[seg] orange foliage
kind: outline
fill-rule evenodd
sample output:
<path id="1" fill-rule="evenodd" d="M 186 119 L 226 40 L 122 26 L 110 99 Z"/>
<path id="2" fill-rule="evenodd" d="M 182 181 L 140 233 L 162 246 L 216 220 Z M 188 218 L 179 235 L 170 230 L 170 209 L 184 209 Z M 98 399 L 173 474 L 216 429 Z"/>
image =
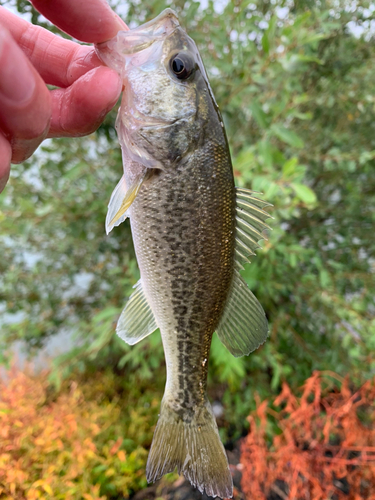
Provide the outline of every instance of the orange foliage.
<path id="1" fill-rule="evenodd" d="M 68 390 L 62 391 L 50 402 L 46 376 L 31 377 L 21 372 L 12 371 L 7 382 L 0 380 L 0 498 L 13 500 L 56 499 L 73 500 L 77 499 L 92 500 L 103 500 L 102 491 L 108 491 L 127 496 L 137 480 L 140 486 L 145 486 L 144 473 L 144 466 L 146 451 L 140 447 L 128 454 L 122 447 L 123 442 L 121 428 L 116 430 L 120 436 L 116 441 L 103 439 L 103 432 L 118 421 L 120 410 L 116 403 L 99 404 L 98 402 L 85 399 L 77 383 L 72 382 Z"/>
<path id="2" fill-rule="evenodd" d="M 274 400 L 274 406 L 279 408 L 278 412 L 271 409 L 266 401 L 257 403 L 257 410 L 249 417 L 250 431 L 243 444 L 241 461 L 243 465 L 242 488 L 247 498 L 254 500 L 265 500 L 272 497 L 292 500 L 325 500 L 333 498 L 337 500 L 375 500 L 375 379 L 367 382 L 357 391 L 352 391 L 347 379 L 343 380 L 334 374 L 325 372 L 314 372 L 313 376 L 308 379 L 298 395 L 293 394 L 288 385 L 284 383 L 281 394 Z M 341 381 L 341 390 L 328 389 L 329 375 Z M 272 422 L 276 422 L 276 432 L 270 433 Z"/>

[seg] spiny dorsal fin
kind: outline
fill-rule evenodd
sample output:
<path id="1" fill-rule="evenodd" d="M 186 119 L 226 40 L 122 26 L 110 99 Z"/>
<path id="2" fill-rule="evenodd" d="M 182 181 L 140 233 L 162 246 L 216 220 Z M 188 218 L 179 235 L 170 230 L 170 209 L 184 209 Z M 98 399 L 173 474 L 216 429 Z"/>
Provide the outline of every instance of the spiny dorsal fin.
<path id="1" fill-rule="evenodd" d="M 145 173 L 141 173 L 143 174 L 137 177 L 131 185 L 127 188 L 124 175 L 122 177 L 112 193 L 108 208 L 106 219 L 106 232 L 107 234 L 116 226 L 120 225 L 127 217 L 126 213 L 136 197 L 145 178 Z"/>
<path id="2" fill-rule="evenodd" d="M 246 283 L 237 270 L 235 270 L 225 309 L 223 315 L 217 328 L 217 333 L 220 340 L 235 357 L 246 355 L 258 348 L 266 340 L 268 333 L 268 325 L 266 317 L 262 307 L 256 298 L 249 289 Z"/>
<path id="3" fill-rule="evenodd" d="M 149 335 L 158 328 L 153 314 L 143 290 L 141 280 L 134 286 L 135 290 L 129 299 L 118 320 L 116 331 L 120 338 L 130 345 L 134 345 Z"/>
<path id="4" fill-rule="evenodd" d="M 253 192 L 244 188 L 236 188 L 236 227 L 235 264 L 237 269 L 243 269 L 242 265 L 250 262 L 248 258 L 251 255 L 255 255 L 255 250 L 261 246 L 257 243 L 263 239 L 267 239 L 263 234 L 264 229 L 271 229 L 264 221 L 271 217 L 263 208 L 272 205 L 255 197 Z"/>

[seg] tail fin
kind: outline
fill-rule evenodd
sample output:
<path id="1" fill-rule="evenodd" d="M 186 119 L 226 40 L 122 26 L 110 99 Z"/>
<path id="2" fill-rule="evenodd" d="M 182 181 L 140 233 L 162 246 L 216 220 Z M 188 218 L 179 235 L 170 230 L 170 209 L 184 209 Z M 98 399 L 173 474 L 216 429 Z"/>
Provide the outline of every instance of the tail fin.
<path id="1" fill-rule="evenodd" d="M 220 439 L 215 419 L 209 402 L 193 411 L 186 410 L 186 414 L 181 416 L 172 409 L 165 400 L 163 400 L 159 420 L 156 427 L 146 469 L 147 481 L 153 482 L 159 479 L 165 474 L 177 468 L 179 474 L 183 473 L 193 486 L 197 487 L 201 493 L 205 491 L 208 496 L 226 498 L 232 497 L 233 491 L 233 484 L 225 451 Z"/>

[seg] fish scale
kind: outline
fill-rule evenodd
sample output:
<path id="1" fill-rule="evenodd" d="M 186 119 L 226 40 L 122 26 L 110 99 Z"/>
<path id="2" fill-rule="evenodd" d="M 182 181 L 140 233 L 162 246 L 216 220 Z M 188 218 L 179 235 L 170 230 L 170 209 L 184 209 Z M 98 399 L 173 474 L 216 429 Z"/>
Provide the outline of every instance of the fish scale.
<path id="1" fill-rule="evenodd" d="M 119 318 L 116 331 L 123 340 L 132 346 L 160 327 L 167 368 L 166 387 L 146 469 L 147 480 L 151 482 L 176 468 L 198 489 L 210 496 L 232 497 L 233 486 L 225 451 L 220 439 L 215 419 L 206 393 L 210 346 L 214 332 L 234 356 L 249 354 L 266 340 L 268 327 L 264 311 L 238 272 L 258 247 L 268 214 L 264 209 L 268 204 L 257 198 L 248 190 L 235 188 L 229 148 L 221 115 L 213 96 L 203 64 L 195 44 L 179 24 L 177 16 L 170 8 L 155 19 L 133 30 L 119 32 L 114 39 L 97 46 L 97 51 L 103 62 L 119 72 L 126 86 L 116 124 L 123 157 L 124 174 L 113 193 L 108 208 L 106 227 L 107 233 L 129 217 L 141 277 Z"/>

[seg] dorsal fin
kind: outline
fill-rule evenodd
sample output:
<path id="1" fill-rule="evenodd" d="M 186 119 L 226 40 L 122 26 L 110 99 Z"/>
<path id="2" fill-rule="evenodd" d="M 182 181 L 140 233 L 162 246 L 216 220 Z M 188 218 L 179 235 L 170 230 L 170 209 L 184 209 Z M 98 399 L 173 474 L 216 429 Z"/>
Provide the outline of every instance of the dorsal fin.
<path id="1" fill-rule="evenodd" d="M 118 320 L 116 331 L 120 338 L 130 345 L 134 345 L 149 335 L 158 328 L 153 314 L 143 290 L 141 280 L 139 280 L 137 284 L 134 286 L 135 290 L 129 299 Z"/>
<path id="2" fill-rule="evenodd" d="M 263 208 L 272 205 L 255 197 L 252 191 L 241 188 L 236 188 L 236 222 L 235 269 L 225 308 L 217 329 L 217 333 L 221 341 L 235 357 L 247 355 L 265 342 L 268 334 L 268 325 L 266 317 L 261 305 L 249 289 L 246 283 L 240 275 L 239 270 L 243 269 L 243 265 L 250 262 L 248 257 L 255 254 L 255 250 L 260 247 L 258 243 L 261 239 L 266 239 L 262 232 L 270 227 L 264 221 L 271 217 Z"/>
<path id="3" fill-rule="evenodd" d="M 235 260 L 236 268 L 240 270 L 243 269 L 243 265 L 250 262 L 248 257 L 255 254 L 255 250 L 261 246 L 257 243 L 263 239 L 268 239 L 263 234 L 264 229 L 271 229 L 264 221 L 271 217 L 263 208 L 272 205 L 254 196 L 253 192 L 244 188 L 236 188 L 236 231 Z"/>

